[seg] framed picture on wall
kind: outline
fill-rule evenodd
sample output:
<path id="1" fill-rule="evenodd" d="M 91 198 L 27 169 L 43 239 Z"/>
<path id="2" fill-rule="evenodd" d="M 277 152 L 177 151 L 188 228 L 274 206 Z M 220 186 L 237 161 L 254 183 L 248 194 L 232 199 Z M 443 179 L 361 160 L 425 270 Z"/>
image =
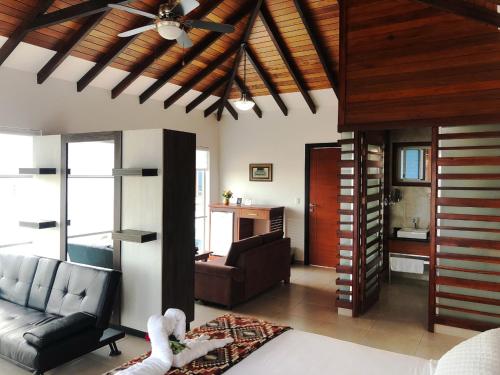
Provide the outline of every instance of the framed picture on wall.
<path id="1" fill-rule="evenodd" d="M 273 181 L 273 165 L 269 163 L 265 163 L 267 164 L 250 164 L 249 167 L 249 180 L 252 181 L 258 181 L 269 182 Z"/>

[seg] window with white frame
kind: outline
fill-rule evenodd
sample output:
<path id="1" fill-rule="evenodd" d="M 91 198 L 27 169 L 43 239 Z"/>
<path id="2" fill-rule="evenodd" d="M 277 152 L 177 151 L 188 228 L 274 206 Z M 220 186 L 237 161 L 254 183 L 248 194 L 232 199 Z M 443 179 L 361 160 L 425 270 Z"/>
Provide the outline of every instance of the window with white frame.
<path id="1" fill-rule="evenodd" d="M 206 149 L 197 149 L 196 154 L 196 186 L 195 190 L 196 194 L 195 198 L 195 246 L 198 248 L 199 252 L 204 252 L 208 250 L 208 219 L 209 187 L 209 151 Z"/>
<path id="2" fill-rule="evenodd" d="M 26 218 L 24 217 L 29 210 L 30 205 L 33 180 L 32 176 L 19 174 L 19 168 L 27 167 L 31 167 L 33 163 L 33 138 L 34 132 L 30 131 L 23 132 L 23 131 L 4 130 L 0 127 L 0 249 L 9 249 L 13 247 L 21 247 L 31 244 L 33 233 L 31 230 L 19 226 L 19 222 Z"/>

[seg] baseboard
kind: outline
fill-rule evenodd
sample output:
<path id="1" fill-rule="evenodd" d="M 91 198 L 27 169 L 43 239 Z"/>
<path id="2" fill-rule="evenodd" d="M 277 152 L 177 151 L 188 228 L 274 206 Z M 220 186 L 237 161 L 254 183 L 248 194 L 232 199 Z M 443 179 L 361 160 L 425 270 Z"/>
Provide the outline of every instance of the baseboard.
<path id="1" fill-rule="evenodd" d="M 465 338 L 470 338 L 480 333 L 481 332 L 477 331 L 466 329 L 455 327 L 439 324 L 434 324 L 434 332 L 437 333 L 454 336 Z"/>
<path id="2" fill-rule="evenodd" d="M 145 338 L 146 336 L 146 332 L 128 327 L 120 325 L 113 325 L 113 324 L 109 327 L 117 329 L 122 330 L 128 335 L 130 335 L 141 338 Z"/>
<path id="3" fill-rule="evenodd" d="M 293 264 L 296 265 L 304 265 L 304 260 L 294 260 Z"/>

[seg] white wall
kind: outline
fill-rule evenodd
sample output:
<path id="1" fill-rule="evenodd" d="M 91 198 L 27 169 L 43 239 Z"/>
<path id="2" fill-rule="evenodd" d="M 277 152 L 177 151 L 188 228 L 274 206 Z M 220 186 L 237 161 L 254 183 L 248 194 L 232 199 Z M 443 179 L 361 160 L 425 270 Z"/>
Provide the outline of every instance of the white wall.
<path id="1" fill-rule="evenodd" d="M 223 189 L 231 189 L 238 196 L 252 199 L 252 203 L 286 206 L 287 235 L 292 238 L 292 246 L 296 252 L 296 258 L 303 260 L 305 172 L 305 144 L 314 143 L 335 142 L 339 137 L 337 130 L 337 101 L 330 89 L 320 92 L 315 92 L 315 99 L 318 104 L 318 113 L 313 115 L 307 108 L 292 110 L 286 118 L 282 113 L 265 111 L 262 119 L 258 119 L 253 112 L 241 115 L 238 122 L 226 118 L 221 122 L 220 137 L 220 186 L 219 197 Z M 249 163 L 272 163 L 274 167 L 274 182 L 250 182 L 248 173 Z M 303 100 L 297 95 L 282 95 L 287 104 L 292 101 Z"/>
<path id="2" fill-rule="evenodd" d="M 40 129 L 46 134 L 76 133 L 101 131 L 163 128 L 197 133 L 197 146 L 210 148 L 211 154 L 210 164 L 212 168 L 211 183 L 212 200 L 216 200 L 218 193 L 218 148 L 218 127 L 213 117 L 203 118 L 203 111 L 194 111 L 187 116 L 183 106 L 174 106 L 164 111 L 162 101 L 151 100 L 142 105 L 139 104 L 138 97 L 125 94 L 114 100 L 110 98 L 110 91 L 90 86 L 81 93 L 77 93 L 75 83 L 57 79 L 49 79 L 42 85 L 36 84 L 36 74 L 3 67 L 0 67 L 0 126 L 7 126 L 17 128 Z"/>

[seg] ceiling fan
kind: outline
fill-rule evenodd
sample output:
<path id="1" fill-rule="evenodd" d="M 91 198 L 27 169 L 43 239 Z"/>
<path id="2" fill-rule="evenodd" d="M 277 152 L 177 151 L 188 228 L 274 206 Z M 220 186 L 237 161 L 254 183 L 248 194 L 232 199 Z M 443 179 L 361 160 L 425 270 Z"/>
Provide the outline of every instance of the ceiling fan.
<path id="1" fill-rule="evenodd" d="M 222 24 L 198 20 L 184 20 L 181 18 L 200 6 L 197 0 L 169 0 L 165 3 L 160 5 L 158 11 L 157 15 L 136 9 L 116 4 L 108 4 L 109 7 L 121 10 L 146 17 L 155 20 L 152 24 L 137 28 L 118 34 L 119 37 L 129 37 L 149 30 L 156 29 L 159 34 L 164 38 L 170 40 L 176 40 L 183 47 L 188 48 L 194 45 L 186 32 L 186 29 L 193 28 L 203 29 L 223 33 L 232 33 L 235 29 L 233 25 Z"/>

